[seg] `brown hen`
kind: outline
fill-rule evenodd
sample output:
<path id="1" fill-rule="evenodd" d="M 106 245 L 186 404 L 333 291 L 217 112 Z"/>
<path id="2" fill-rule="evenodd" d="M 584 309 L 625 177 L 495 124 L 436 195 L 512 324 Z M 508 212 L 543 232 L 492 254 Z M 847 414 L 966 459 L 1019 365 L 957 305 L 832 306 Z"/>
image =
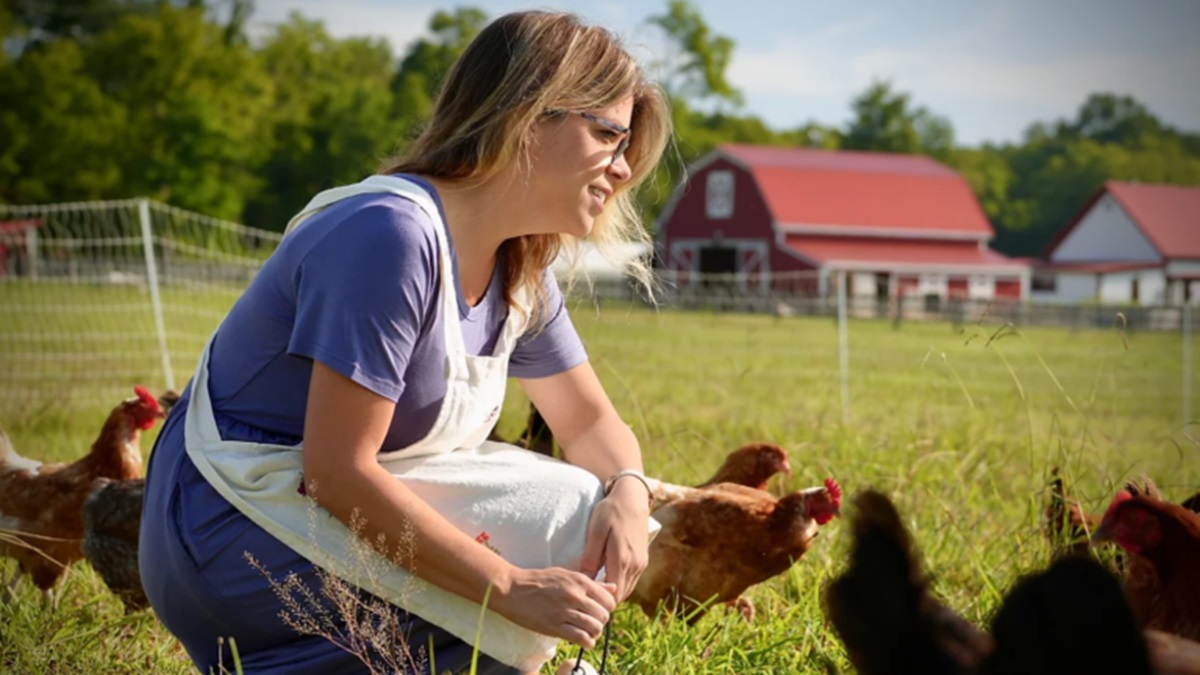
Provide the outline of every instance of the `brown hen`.
<path id="1" fill-rule="evenodd" d="M 742 446 L 728 455 L 722 465 L 711 478 L 696 487 L 705 487 L 722 483 L 731 483 L 766 491 L 770 479 L 779 472 L 791 476 L 791 470 L 786 451 L 778 445 L 763 443 L 753 443 Z"/>
<path id="2" fill-rule="evenodd" d="M 1127 490 L 1116 495 L 1093 538 L 1097 541 L 1113 540 L 1136 563 L 1145 563 L 1154 576 L 1127 580 L 1126 592 L 1144 627 L 1163 631 L 1194 640 L 1200 640 L 1200 515 L 1180 506 L 1145 495 L 1132 496 Z"/>
<path id="3" fill-rule="evenodd" d="M 149 429 L 163 416 L 159 404 L 145 388 L 135 387 L 136 397 L 122 402 L 111 412 L 87 455 L 72 463 L 38 464 L 34 466 L 0 443 L 0 527 L 12 533 L 16 541 L 0 541 L 0 555 L 15 558 L 18 563 L 17 580 L 22 573 L 29 574 L 38 588 L 48 592 L 64 572 L 66 566 L 82 557 L 81 543 L 83 538 L 83 504 L 91 493 L 97 479 L 125 480 L 142 476 L 142 458 L 139 445 L 141 432 Z"/>
<path id="4" fill-rule="evenodd" d="M 630 598 L 649 616 L 655 616 L 660 603 L 667 612 L 683 612 L 691 624 L 705 613 L 708 603 L 737 603 L 743 591 L 785 571 L 808 551 L 821 526 L 839 513 L 841 492 L 835 480 L 827 478 L 825 486 L 792 493 L 778 499 L 762 490 L 726 483 L 703 488 L 673 486 L 675 499 L 651 514 L 664 526 L 650 546 L 649 562 Z"/>

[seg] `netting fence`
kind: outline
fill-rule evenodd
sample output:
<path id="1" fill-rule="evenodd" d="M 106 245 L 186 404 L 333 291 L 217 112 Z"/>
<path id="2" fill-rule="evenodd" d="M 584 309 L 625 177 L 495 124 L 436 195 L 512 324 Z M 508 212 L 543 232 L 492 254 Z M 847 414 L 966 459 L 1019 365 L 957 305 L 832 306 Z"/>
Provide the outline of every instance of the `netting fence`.
<path id="1" fill-rule="evenodd" d="M 30 206 L 0 205 L 0 415 L 21 414 L 40 407 L 123 397 L 131 384 L 178 388 L 185 383 L 208 336 L 278 244 L 282 235 L 204 216 L 147 200 L 133 200 Z M 777 317 L 826 317 L 837 322 L 837 351 L 844 411 L 850 409 L 849 374 L 855 363 L 848 350 L 854 321 L 890 322 L 896 329 L 908 322 L 942 321 L 959 326 L 975 324 L 1060 327 L 1071 330 L 1117 329 L 1125 333 L 1155 331 L 1179 334 L 1180 397 L 1185 419 L 1190 411 L 1195 367 L 1192 352 L 1200 312 L 1186 306 L 1116 308 L 1102 305 L 1048 305 L 1002 300 L 949 299 L 935 295 L 881 298 L 848 294 L 845 279 L 835 272 L 822 280 L 817 272 L 782 272 L 769 275 L 658 272 L 658 309 L 723 313 L 771 314 Z M 601 280 L 576 284 L 574 292 L 599 305 L 616 302 L 637 305 L 642 297 L 626 280 Z"/>

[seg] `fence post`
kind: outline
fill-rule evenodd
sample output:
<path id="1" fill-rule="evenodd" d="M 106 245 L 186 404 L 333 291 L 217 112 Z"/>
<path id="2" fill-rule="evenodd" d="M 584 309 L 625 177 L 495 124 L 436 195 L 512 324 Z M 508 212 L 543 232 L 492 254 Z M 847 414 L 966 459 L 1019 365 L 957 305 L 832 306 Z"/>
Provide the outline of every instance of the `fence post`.
<path id="1" fill-rule="evenodd" d="M 848 423 L 849 419 L 850 404 L 848 382 L 849 368 L 849 356 L 847 314 L 846 271 L 837 271 L 836 277 L 837 289 L 837 312 L 840 368 L 842 411 L 843 424 Z"/>
<path id="2" fill-rule="evenodd" d="M 1182 331 L 1183 347 L 1182 351 L 1183 391 L 1182 409 L 1183 413 L 1183 424 L 1185 428 L 1191 421 L 1191 382 L 1192 378 L 1191 365 L 1191 342 L 1192 316 L 1191 303 L 1185 300 L 1182 311 Z"/>
<path id="3" fill-rule="evenodd" d="M 174 389 L 175 385 L 166 336 L 153 242 L 153 238 L 148 200 L 141 197 L 138 201 L 138 209 L 142 235 L 150 294 L 165 381 L 167 388 Z"/>
<path id="4" fill-rule="evenodd" d="M 39 277 L 39 261 L 38 230 L 36 226 L 28 229 L 25 234 L 26 258 L 28 266 L 27 273 L 31 281 L 38 281 Z"/>

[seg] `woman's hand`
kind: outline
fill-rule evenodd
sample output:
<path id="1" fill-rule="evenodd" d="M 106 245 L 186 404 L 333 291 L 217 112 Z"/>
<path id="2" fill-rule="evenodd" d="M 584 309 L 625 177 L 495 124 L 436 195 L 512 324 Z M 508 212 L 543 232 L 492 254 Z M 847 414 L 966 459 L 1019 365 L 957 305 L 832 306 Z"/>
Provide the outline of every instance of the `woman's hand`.
<path id="1" fill-rule="evenodd" d="M 509 576 L 493 598 L 491 607 L 506 618 L 526 628 L 588 648 L 594 647 L 616 604 L 614 584 L 597 582 L 581 573 L 558 567 L 531 569 L 512 567 Z"/>
<path id="2" fill-rule="evenodd" d="M 602 565 L 606 573 L 605 581 L 615 584 L 617 602 L 622 601 L 632 592 L 648 561 L 648 530 L 649 502 L 646 487 L 636 480 L 628 478 L 613 483 L 611 492 L 595 506 L 591 518 L 580 571 L 594 579 Z"/>

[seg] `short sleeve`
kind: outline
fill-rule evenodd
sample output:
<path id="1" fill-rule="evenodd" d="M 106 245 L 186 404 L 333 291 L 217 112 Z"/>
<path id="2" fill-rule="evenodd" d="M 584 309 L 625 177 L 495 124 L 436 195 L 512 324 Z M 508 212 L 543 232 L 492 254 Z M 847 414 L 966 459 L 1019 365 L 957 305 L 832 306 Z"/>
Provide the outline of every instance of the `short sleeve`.
<path id="1" fill-rule="evenodd" d="M 434 319 L 433 304 L 436 299 L 437 247 L 432 221 L 414 203 L 399 198 L 363 207 L 348 216 L 311 248 L 297 268 L 294 280 L 296 287 L 296 318 L 288 346 L 289 353 L 318 361 L 376 393 L 395 402 L 404 389 L 404 375 L 419 339 Z"/>
<path id="2" fill-rule="evenodd" d="M 510 358 L 509 375 L 520 378 L 541 378 L 564 372 L 586 361 L 587 354 L 568 314 L 564 297 L 552 272 L 546 269 L 543 279 L 547 303 L 540 330 L 532 329 L 519 339 Z"/>

